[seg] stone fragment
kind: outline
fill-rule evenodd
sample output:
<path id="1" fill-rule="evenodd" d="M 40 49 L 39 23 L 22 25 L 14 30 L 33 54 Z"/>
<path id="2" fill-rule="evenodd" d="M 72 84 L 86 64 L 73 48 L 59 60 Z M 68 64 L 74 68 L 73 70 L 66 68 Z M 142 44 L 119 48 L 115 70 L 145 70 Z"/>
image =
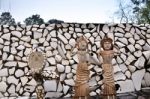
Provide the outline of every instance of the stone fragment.
<path id="1" fill-rule="evenodd" d="M 130 76 L 131 78 L 131 72 L 127 70 L 125 73 L 125 74 L 129 80 Z"/>
<path id="2" fill-rule="evenodd" d="M 66 74 L 64 73 L 60 75 L 60 81 L 64 81 L 66 77 Z"/>
<path id="3" fill-rule="evenodd" d="M 68 33 L 64 33 L 64 35 L 68 40 L 71 39 L 71 35 Z"/>
<path id="4" fill-rule="evenodd" d="M 31 39 L 31 44 L 38 44 L 39 42 L 37 40 L 33 39 Z"/>
<path id="5" fill-rule="evenodd" d="M 92 87 L 96 85 L 97 85 L 96 78 L 95 76 L 93 77 L 89 80 L 89 86 Z"/>
<path id="6" fill-rule="evenodd" d="M 131 77 L 134 84 L 134 86 L 136 90 L 137 91 L 141 90 L 141 83 L 145 73 L 145 69 L 142 69 L 137 71 L 131 74 L 133 75 Z"/>
<path id="7" fill-rule="evenodd" d="M 117 61 L 120 65 L 123 61 L 118 55 L 117 57 Z"/>
<path id="8" fill-rule="evenodd" d="M 4 52 L 2 55 L 2 60 L 7 60 L 8 54 Z"/>
<path id="9" fill-rule="evenodd" d="M 68 79 L 71 79 L 73 77 L 73 73 L 68 73 L 67 76 Z"/>
<path id="10" fill-rule="evenodd" d="M 12 35 L 17 36 L 15 37 L 21 38 L 22 36 L 21 32 L 17 31 L 12 31 L 12 33 L 11 31 Z"/>
<path id="11" fill-rule="evenodd" d="M 5 63 L 4 66 L 13 67 L 13 66 L 17 66 L 17 62 L 13 61 L 9 61 Z"/>
<path id="12" fill-rule="evenodd" d="M 115 64 L 117 65 L 113 66 L 113 69 L 114 73 L 120 72 L 121 70 L 119 66 L 120 65 Z"/>
<path id="13" fill-rule="evenodd" d="M 17 85 L 19 81 L 18 79 L 17 79 L 13 76 L 9 76 L 7 79 L 7 81 L 10 85 L 11 83 Z"/>
<path id="14" fill-rule="evenodd" d="M 0 83 L 0 92 L 6 92 L 7 91 L 6 88 L 7 90 L 7 86 L 6 82 L 2 81 Z"/>
<path id="15" fill-rule="evenodd" d="M 32 86 L 36 86 L 37 84 L 35 80 L 33 79 L 31 79 L 28 83 L 27 81 L 27 85 Z"/>
<path id="16" fill-rule="evenodd" d="M 3 44 L 4 44 L 4 41 L 1 37 L 0 39 L 0 43 Z"/>
<path id="17" fill-rule="evenodd" d="M 73 56 L 74 61 L 78 63 L 79 62 L 77 54 Z"/>
<path id="18" fill-rule="evenodd" d="M 57 68 L 58 72 L 64 72 L 65 69 L 63 65 L 59 64 L 57 64 Z"/>
<path id="19" fill-rule="evenodd" d="M 44 46 L 49 46 L 49 44 L 46 40 L 43 45 Z"/>
<path id="20" fill-rule="evenodd" d="M 39 43 L 41 43 L 45 42 L 45 38 L 40 38 L 39 41 Z"/>
<path id="21" fill-rule="evenodd" d="M 135 52 L 135 47 L 131 44 L 126 47 L 128 48 L 130 52 Z"/>
<path id="22" fill-rule="evenodd" d="M 62 34 L 58 33 L 58 39 L 59 37 L 61 41 L 65 44 L 69 43 L 68 42 L 68 41 Z"/>
<path id="23" fill-rule="evenodd" d="M 74 47 L 76 43 L 75 39 L 72 38 L 69 40 L 69 44 Z"/>
<path id="24" fill-rule="evenodd" d="M 135 48 L 141 50 L 143 49 L 139 44 L 135 44 Z"/>
<path id="25" fill-rule="evenodd" d="M 150 45 L 147 43 L 145 43 L 145 45 L 143 47 L 144 50 L 150 50 Z"/>
<path id="26" fill-rule="evenodd" d="M 23 50 L 19 51 L 18 51 L 17 55 L 21 57 L 23 57 Z"/>
<path id="27" fill-rule="evenodd" d="M 67 85 L 74 86 L 75 84 L 75 83 L 73 79 L 67 79 L 64 81 Z"/>
<path id="28" fill-rule="evenodd" d="M 4 46 L 3 49 L 4 52 L 10 52 L 10 47 L 8 46 Z"/>
<path id="29" fill-rule="evenodd" d="M 118 72 L 114 74 L 114 80 L 116 81 L 121 80 L 125 80 L 126 78 L 126 77 L 122 72 Z"/>
<path id="30" fill-rule="evenodd" d="M 139 34 L 138 36 L 135 32 L 134 37 L 135 40 L 140 40 Z"/>
<path id="31" fill-rule="evenodd" d="M 65 71 L 65 73 L 70 73 L 71 71 L 71 67 L 70 66 L 66 66 Z"/>
<path id="32" fill-rule="evenodd" d="M 18 92 L 19 91 L 21 87 L 21 83 L 19 83 L 16 87 L 16 92 Z"/>
<path id="33" fill-rule="evenodd" d="M 133 46 L 135 43 L 135 39 L 133 38 L 129 38 L 128 40 Z"/>
<path id="34" fill-rule="evenodd" d="M 126 65 L 128 65 L 133 61 L 137 59 L 132 55 L 130 54 L 125 62 Z"/>
<path id="35" fill-rule="evenodd" d="M 42 37 L 42 33 L 38 32 L 33 32 L 33 35 L 34 39 L 38 39 Z"/>
<path id="36" fill-rule="evenodd" d="M 63 85 L 63 92 L 65 95 L 68 91 L 70 87 L 66 85 Z"/>
<path id="37" fill-rule="evenodd" d="M 91 33 L 87 33 L 84 35 L 86 38 L 90 38 L 91 37 Z"/>
<path id="38" fill-rule="evenodd" d="M 47 57 L 48 62 L 52 65 L 55 65 L 56 64 L 56 60 L 52 57 L 48 58 Z"/>
<path id="39" fill-rule="evenodd" d="M 57 48 L 57 42 L 50 42 L 51 47 L 55 49 Z"/>
<path id="40" fill-rule="evenodd" d="M 59 98 L 64 94 L 61 92 L 56 91 L 58 92 L 46 92 L 45 98 Z"/>
<path id="41" fill-rule="evenodd" d="M 10 85 L 9 89 L 7 90 L 9 94 L 11 94 L 15 93 L 16 89 L 15 85 L 11 84 L 13 85 Z"/>
<path id="42" fill-rule="evenodd" d="M 62 58 L 66 59 L 65 53 L 67 52 L 64 50 L 64 48 L 61 48 L 65 46 L 60 47 L 62 46 L 58 45 L 58 51 L 60 55 Z"/>
<path id="43" fill-rule="evenodd" d="M 67 60 L 62 60 L 62 65 L 69 65 L 69 61 Z"/>
<path id="44" fill-rule="evenodd" d="M 145 86 L 148 86 L 146 87 L 150 86 L 150 80 L 149 82 L 150 77 L 150 73 L 148 72 L 146 72 L 144 76 Z"/>
<path id="45" fill-rule="evenodd" d="M 52 37 L 56 37 L 57 34 L 55 30 L 52 30 L 50 33 L 50 34 Z"/>
<path id="46" fill-rule="evenodd" d="M 18 77 L 22 77 L 24 75 L 24 71 L 23 71 L 20 69 L 19 69 L 15 71 L 15 76 Z"/>
<path id="47" fill-rule="evenodd" d="M 104 31 L 102 32 L 108 33 L 109 31 L 109 29 L 108 25 L 104 25 L 102 29 Z"/>
<path id="48" fill-rule="evenodd" d="M 51 91 L 56 91 L 57 87 L 57 85 L 56 80 L 48 80 L 44 82 L 44 87 L 45 91 L 48 91 L 46 92 Z M 49 87 L 50 86 L 52 87 Z"/>
<path id="49" fill-rule="evenodd" d="M 136 51 L 135 53 L 134 51 L 134 56 L 138 57 L 142 56 L 142 52 L 140 51 Z"/>
<path id="50" fill-rule="evenodd" d="M 143 54 L 146 58 L 146 60 L 149 60 L 150 58 L 150 51 L 146 51 L 142 52 Z"/>
<path id="51" fill-rule="evenodd" d="M 135 32 L 135 30 L 133 26 L 130 31 L 131 34 L 134 34 Z"/>
<path id="52" fill-rule="evenodd" d="M 141 45 L 144 45 L 145 43 L 146 42 L 142 39 L 140 40 L 138 40 L 137 43 Z"/>
<path id="53" fill-rule="evenodd" d="M 115 30 L 115 32 L 125 33 L 123 29 L 119 27 L 116 27 Z"/>
<path id="54" fill-rule="evenodd" d="M 8 69 L 6 68 L 2 69 L 0 69 L 0 77 L 7 76 L 8 76 Z"/>
<path id="55" fill-rule="evenodd" d="M 122 37 L 125 36 L 121 33 L 116 32 L 114 35 L 118 37 Z"/>
<path id="56" fill-rule="evenodd" d="M 7 34 L 4 34 L 0 37 L 2 38 L 9 41 L 10 39 L 10 33 L 5 33 Z"/>
<path id="57" fill-rule="evenodd" d="M 28 85 L 24 87 L 24 91 L 29 93 L 24 96 L 30 96 L 28 94 L 32 93 L 33 91 L 34 93 L 35 87 L 36 86 L 30 86 Z"/>
<path id="58" fill-rule="evenodd" d="M 120 68 L 123 73 L 128 69 L 124 63 L 119 65 Z"/>
<path id="59" fill-rule="evenodd" d="M 18 66 L 20 67 L 24 67 L 28 65 L 27 63 L 23 62 L 18 62 Z"/>
<path id="60" fill-rule="evenodd" d="M 134 84 L 133 84 L 132 80 L 127 80 L 123 81 L 119 81 L 116 83 L 120 85 L 120 90 L 117 91 L 117 93 L 123 93 L 130 92 L 134 92 L 135 90 Z"/>
<path id="61" fill-rule="evenodd" d="M 15 67 L 14 67 L 10 69 L 9 70 L 9 75 L 11 75 L 15 73 Z"/>
<path id="62" fill-rule="evenodd" d="M 96 92 L 93 91 L 88 94 L 91 96 L 96 96 L 97 95 Z"/>
<path id="63" fill-rule="evenodd" d="M 15 30 L 15 27 L 13 26 L 9 26 L 10 31 L 11 30 Z"/>
<path id="64" fill-rule="evenodd" d="M 117 39 L 126 45 L 128 45 L 128 40 L 125 38 L 119 38 Z"/>
<path id="65" fill-rule="evenodd" d="M 4 33 L 8 33 L 9 31 L 9 29 L 5 28 L 3 30 Z"/>
<path id="66" fill-rule="evenodd" d="M 126 45 L 122 43 L 117 41 L 118 42 L 115 42 L 118 47 L 121 48 L 125 46 Z"/>
<path id="67" fill-rule="evenodd" d="M 146 61 L 144 57 L 142 56 L 139 58 L 138 59 L 135 63 L 134 65 L 139 69 L 144 68 L 145 61 Z"/>
<path id="68" fill-rule="evenodd" d="M 28 81 L 28 77 L 25 76 L 20 78 L 22 86 L 24 86 Z"/>

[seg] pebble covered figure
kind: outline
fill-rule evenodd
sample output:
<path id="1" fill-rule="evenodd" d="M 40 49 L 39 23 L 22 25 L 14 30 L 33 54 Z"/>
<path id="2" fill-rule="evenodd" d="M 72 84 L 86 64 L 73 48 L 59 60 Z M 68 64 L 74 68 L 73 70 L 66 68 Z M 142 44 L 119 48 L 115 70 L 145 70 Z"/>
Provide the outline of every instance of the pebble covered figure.
<path id="1" fill-rule="evenodd" d="M 41 85 L 37 85 L 36 88 L 37 99 L 44 99 L 45 94 L 44 89 L 44 87 L 40 84 Z"/>
<path id="2" fill-rule="evenodd" d="M 35 73 L 33 76 L 33 77 L 37 83 L 35 90 L 36 94 L 36 98 L 39 99 L 44 99 L 45 93 L 43 84 L 44 80 L 43 82 L 43 76 L 39 73 Z M 40 72 L 41 72 L 41 71 L 40 70 Z"/>
<path id="3" fill-rule="evenodd" d="M 30 72 L 32 76 L 35 80 L 37 83 L 36 90 L 35 90 L 37 95 L 37 99 L 44 99 L 44 95 L 45 95 L 44 91 L 43 82 L 43 77 L 41 73 L 42 71 L 44 61 L 44 57 L 42 53 L 40 52 L 32 52 L 29 57 L 29 66 L 31 70 Z"/>
<path id="4" fill-rule="evenodd" d="M 89 87 L 88 83 L 90 71 L 89 72 L 88 66 L 87 59 L 88 61 L 87 57 L 88 59 L 87 55 L 88 57 L 87 52 L 87 47 L 88 43 L 86 39 L 82 36 L 77 40 L 76 46 L 78 49 L 78 53 L 77 53 L 79 61 L 77 68 L 76 75 L 75 88 L 74 86 L 75 92 L 75 97 L 74 95 L 73 99 L 88 99 L 89 95 Z"/>
<path id="5" fill-rule="evenodd" d="M 116 94 L 115 83 L 113 75 L 113 71 L 112 60 L 116 52 L 113 50 L 113 40 L 111 38 L 105 37 L 106 38 L 102 39 L 101 44 L 102 49 L 103 47 L 103 51 L 101 50 L 99 54 L 101 55 L 103 60 L 102 64 L 103 74 L 104 79 L 103 80 L 104 88 L 102 90 L 101 94 L 103 98 L 101 99 L 116 99 Z"/>

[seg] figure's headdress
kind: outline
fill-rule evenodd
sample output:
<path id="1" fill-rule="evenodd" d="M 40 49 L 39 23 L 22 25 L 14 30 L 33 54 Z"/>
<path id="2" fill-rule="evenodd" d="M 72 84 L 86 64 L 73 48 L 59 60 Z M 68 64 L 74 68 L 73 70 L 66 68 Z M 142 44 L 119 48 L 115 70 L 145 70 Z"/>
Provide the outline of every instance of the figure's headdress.
<path id="1" fill-rule="evenodd" d="M 106 36 L 101 40 L 101 45 L 103 49 L 104 47 L 103 46 L 104 42 L 110 42 L 112 45 L 113 41 L 111 38 L 110 38 Z"/>
<path id="2" fill-rule="evenodd" d="M 85 41 L 88 46 L 88 40 L 83 36 L 81 36 L 81 37 L 77 39 L 77 43 L 76 43 L 75 47 L 79 47 L 78 46 L 81 41 Z"/>

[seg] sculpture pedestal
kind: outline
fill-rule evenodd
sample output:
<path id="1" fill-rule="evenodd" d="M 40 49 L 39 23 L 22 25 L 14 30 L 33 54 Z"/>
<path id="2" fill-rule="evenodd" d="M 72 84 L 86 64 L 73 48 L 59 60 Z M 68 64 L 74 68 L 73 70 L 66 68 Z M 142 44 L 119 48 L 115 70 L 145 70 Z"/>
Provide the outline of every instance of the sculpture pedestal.
<path id="1" fill-rule="evenodd" d="M 118 98 L 114 95 L 102 95 L 102 99 L 116 99 Z"/>
<path id="2" fill-rule="evenodd" d="M 74 96 L 73 99 L 90 99 L 89 96 Z"/>
<path id="3" fill-rule="evenodd" d="M 43 86 L 39 84 L 40 85 L 37 85 L 36 89 L 37 99 L 44 99 L 45 94 L 44 89 L 44 87 Z"/>

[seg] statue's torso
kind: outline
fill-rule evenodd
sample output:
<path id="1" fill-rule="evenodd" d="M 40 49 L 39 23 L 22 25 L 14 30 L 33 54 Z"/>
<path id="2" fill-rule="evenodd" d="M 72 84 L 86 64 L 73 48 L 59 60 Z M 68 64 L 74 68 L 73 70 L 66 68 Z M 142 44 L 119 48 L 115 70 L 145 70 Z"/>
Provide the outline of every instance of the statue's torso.
<path id="1" fill-rule="evenodd" d="M 112 50 L 108 50 L 110 51 L 101 51 L 100 53 L 103 59 L 103 64 L 111 64 L 112 60 L 114 56 L 114 51 Z"/>
<path id="2" fill-rule="evenodd" d="M 81 51 L 83 52 L 79 51 L 78 53 L 78 57 L 79 61 L 76 74 L 76 83 L 77 85 L 81 83 L 86 83 L 89 79 L 89 73 L 87 61 L 87 55 L 88 57 L 87 52 L 83 51 L 85 52 Z"/>

